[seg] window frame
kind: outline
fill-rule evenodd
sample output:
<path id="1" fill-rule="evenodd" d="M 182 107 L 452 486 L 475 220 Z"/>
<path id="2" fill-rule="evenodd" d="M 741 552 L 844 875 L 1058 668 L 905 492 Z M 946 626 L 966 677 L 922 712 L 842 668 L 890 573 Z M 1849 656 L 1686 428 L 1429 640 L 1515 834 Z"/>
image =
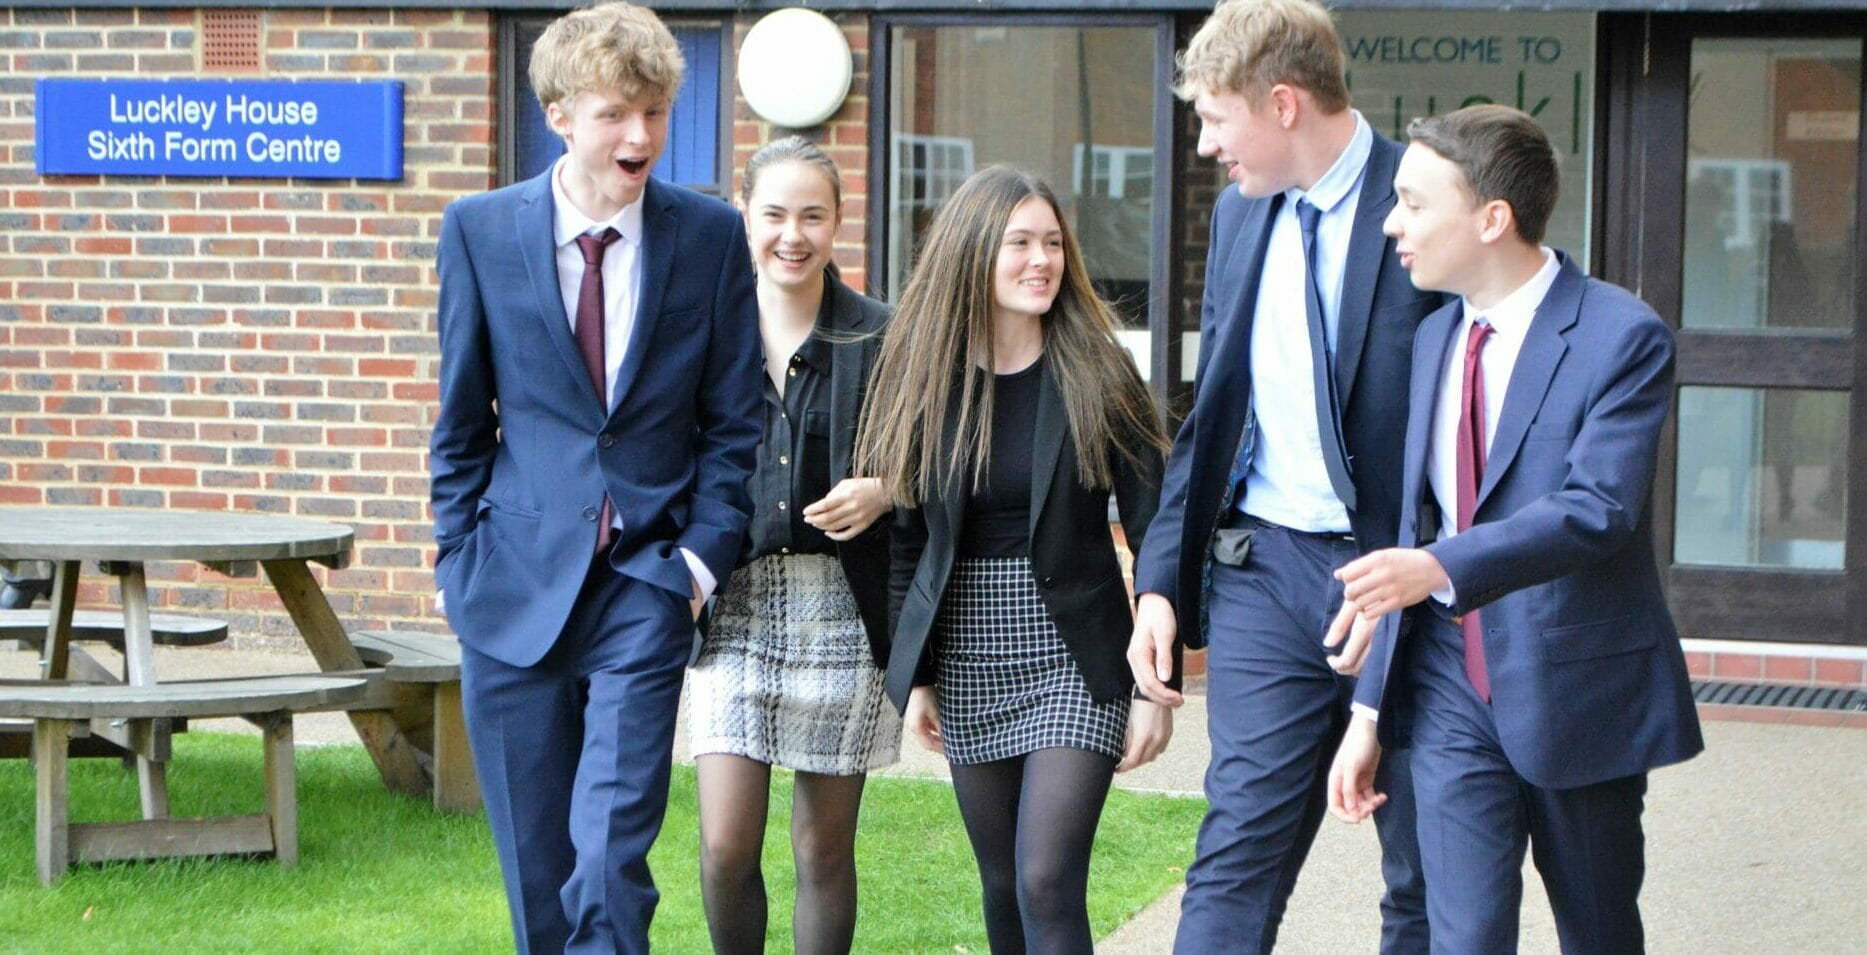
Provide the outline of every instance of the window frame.
<path id="1" fill-rule="evenodd" d="M 519 122 L 518 105 L 531 102 L 529 91 L 521 95 L 521 78 L 516 67 L 520 60 L 519 37 L 526 27 L 543 27 L 559 17 L 561 11 L 509 13 L 499 18 L 497 33 L 495 185 L 501 187 L 518 182 L 517 131 Z M 671 30 L 711 28 L 718 32 L 721 52 L 718 76 L 718 100 L 724 106 L 716 111 L 714 177 L 711 182 L 681 184 L 698 192 L 730 199 L 733 153 L 731 104 L 736 96 L 734 26 L 730 12 L 712 16 L 698 16 L 668 15 L 661 19 Z M 691 75 L 683 82 L 691 82 Z"/>
<path id="2" fill-rule="evenodd" d="M 1796 14 L 1603 14 L 1598 143 L 1602 156 L 1619 156 L 1619 163 L 1602 163 L 1602 206 L 1622 214 L 1599 217 L 1600 275 L 1641 295 L 1677 333 L 1678 350 L 1674 408 L 1662 433 L 1651 502 L 1653 543 L 1675 621 L 1684 637 L 1867 646 L 1867 430 L 1860 426 L 1867 418 L 1867 269 L 1857 268 L 1853 292 L 1855 320 L 1849 335 L 1809 331 L 1760 334 L 1681 328 L 1691 46 L 1694 39 L 1857 38 L 1867 55 L 1867 14 L 1827 12 Z M 1678 388 L 1695 386 L 1832 390 L 1847 392 L 1850 422 L 1844 564 L 1841 570 L 1682 564 L 1674 561 L 1678 456 Z M 1857 150 L 1855 228 L 1856 262 L 1867 249 L 1867 147 Z M 1867 72 L 1863 69 L 1862 111 L 1867 114 Z"/>

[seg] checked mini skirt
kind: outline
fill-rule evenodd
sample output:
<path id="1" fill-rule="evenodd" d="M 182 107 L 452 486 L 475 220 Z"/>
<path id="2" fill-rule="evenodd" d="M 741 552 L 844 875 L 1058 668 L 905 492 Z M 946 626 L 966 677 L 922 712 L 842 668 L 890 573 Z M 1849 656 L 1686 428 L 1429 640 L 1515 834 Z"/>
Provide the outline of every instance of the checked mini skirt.
<path id="1" fill-rule="evenodd" d="M 1026 755 L 1040 749 L 1058 747 L 1083 749 L 1121 759 L 1126 736 L 1130 700 L 1124 697 L 1104 703 L 1095 702 L 1040 598 L 1028 557 L 960 559 L 953 568 L 935 624 L 935 668 L 941 731 L 948 761 L 966 766 Z"/>

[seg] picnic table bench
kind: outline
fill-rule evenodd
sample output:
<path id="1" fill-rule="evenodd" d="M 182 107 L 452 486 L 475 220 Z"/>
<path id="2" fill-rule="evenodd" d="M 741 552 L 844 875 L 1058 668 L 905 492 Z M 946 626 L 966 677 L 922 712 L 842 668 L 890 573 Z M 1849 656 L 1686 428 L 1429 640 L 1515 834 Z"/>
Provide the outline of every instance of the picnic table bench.
<path id="1" fill-rule="evenodd" d="M 378 691 L 348 705 L 347 709 L 388 709 L 402 734 L 416 751 L 428 779 L 436 810 L 476 813 L 482 805 L 465 729 L 461 695 L 461 654 L 458 640 L 444 635 L 377 630 L 350 633 L 350 642 L 369 669 L 358 675 L 388 683 L 386 698 Z"/>
<path id="2" fill-rule="evenodd" d="M 54 681 L 0 681 L 0 716 L 34 720 L 33 749 L 36 782 L 35 839 L 38 878 L 48 886 L 59 880 L 72 863 L 208 855 L 265 854 L 288 866 L 297 860 L 296 774 L 293 748 L 292 711 L 340 705 L 364 694 L 365 683 L 362 679 L 309 675 L 104 686 Z M 68 743 L 74 734 L 87 733 L 93 720 L 115 720 L 146 727 L 161 718 L 244 717 L 263 729 L 265 808 L 260 814 L 189 819 L 161 817 L 119 822 L 72 823 L 69 819 Z"/>
<path id="3" fill-rule="evenodd" d="M 153 612 L 149 616 L 152 641 L 159 646 L 203 646 L 227 640 L 228 626 L 225 622 L 205 618 Z M 74 610 L 70 624 L 69 639 L 106 643 L 121 653 L 124 649 L 124 622 L 121 614 L 107 611 Z M 37 649 L 42 648 L 51 624 L 50 608 L 26 609 L 0 609 L 0 639 L 13 639 Z"/>

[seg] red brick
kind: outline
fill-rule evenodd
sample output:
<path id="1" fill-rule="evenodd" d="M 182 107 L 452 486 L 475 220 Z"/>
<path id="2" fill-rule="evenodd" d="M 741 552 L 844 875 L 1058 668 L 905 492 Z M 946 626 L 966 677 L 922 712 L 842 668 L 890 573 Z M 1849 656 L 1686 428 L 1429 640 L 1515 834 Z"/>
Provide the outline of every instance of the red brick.
<path id="1" fill-rule="evenodd" d="M 1781 724 L 1789 710 L 1783 708 L 1722 704 L 1699 704 L 1698 711 L 1701 719 L 1708 721 L 1771 724 Z"/>
<path id="2" fill-rule="evenodd" d="M 172 215 L 167 218 L 168 230 L 173 233 L 219 233 L 228 231 L 228 217 L 209 215 Z"/>
<path id="3" fill-rule="evenodd" d="M 194 487 L 197 483 L 197 473 L 194 469 L 167 467 L 145 467 L 139 469 L 138 479 L 140 483 L 157 485 Z"/>
<path id="4" fill-rule="evenodd" d="M 1712 675 L 1712 654 L 1705 652 L 1687 652 L 1685 656 L 1689 676 L 1693 679 L 1709 679 Z"/>
<path id="5" fill-rule="evenodd" d="M 126 237 L 108 236 L 78 237 L 74 242 L 74 250 L 79 253 L 90 255 L 128 256 L 131 252 L 133 244 L 131 239 Z"/>
<path id="6" fill-rule="evenodd" d="M 1815 659 L 1814 664 L 1814 681 L 1817 685 L 1837 687 L 1867 687 L 1867 673 L 1864 673 L 1863 661 L 1847 659 Z"/>
<path id="7" fill-rule="evenodd" d="M 1763 658 L 1763 679 L 1768 682 L 1806 685 L 1813 679 L 1813 661 L 1808 656 L 1776 655 L 1768 655 Z"/>
<path id="8" fill-rule="evenodd" d="M 107 356 L 106 366 L 115 369 L 158 370 L 163 367 L 163 355 L 149 352 L 113 352 Z"/>
<path id="9" fill-rule="evenodd" d="M 1713 656 L 1713 676 L 1722 680 L 1754 681 L 1761 679 L 1763 672 L 1763 665 L 1761 656 L 1754 654 L 1743 654 L 1715 652 Z"/>

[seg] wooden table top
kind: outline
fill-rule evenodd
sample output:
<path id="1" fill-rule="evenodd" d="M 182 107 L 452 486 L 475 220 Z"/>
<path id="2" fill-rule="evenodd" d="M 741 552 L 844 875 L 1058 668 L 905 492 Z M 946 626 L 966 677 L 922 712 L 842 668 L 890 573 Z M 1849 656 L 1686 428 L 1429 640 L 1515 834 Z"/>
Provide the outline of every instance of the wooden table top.
<path id="1" fill-rule="evenodd" d="M 349 526 L 314 520 L 265 514 L 137 508 L 76 507 L 8 507 L 0 507 L 0 560 L 148 561 L 169 559 L 214 562 L 277 560 L 295 558 L 341 561 L 350 551 L 354 534 Z"/>

